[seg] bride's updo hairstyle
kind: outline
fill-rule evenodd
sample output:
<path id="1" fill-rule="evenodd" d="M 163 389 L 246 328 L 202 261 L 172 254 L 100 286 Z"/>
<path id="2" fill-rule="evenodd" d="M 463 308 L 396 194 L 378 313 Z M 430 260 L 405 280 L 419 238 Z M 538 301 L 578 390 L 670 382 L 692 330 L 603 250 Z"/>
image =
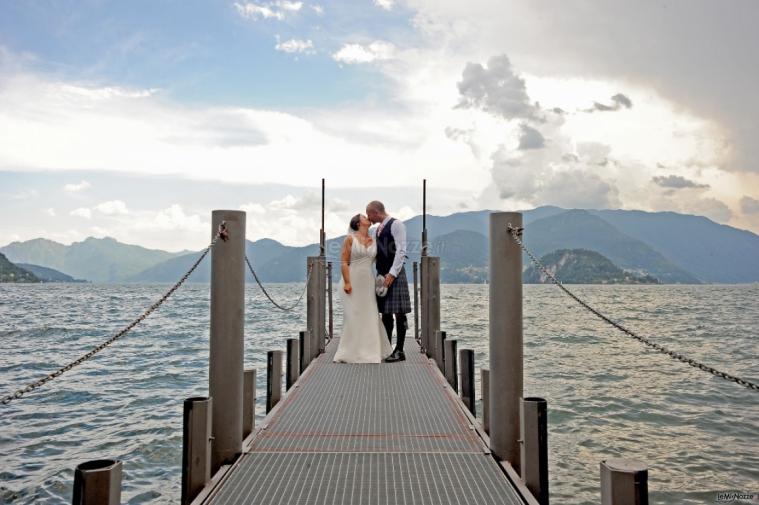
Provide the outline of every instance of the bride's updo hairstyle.
<path id="1" fill-rule="evenodd" d="M 356 214 L 356 215 L 352 217 L 349 224 L 350 230 L 354 231 L 358 231 L 359 230 L 361 214 Z"/>

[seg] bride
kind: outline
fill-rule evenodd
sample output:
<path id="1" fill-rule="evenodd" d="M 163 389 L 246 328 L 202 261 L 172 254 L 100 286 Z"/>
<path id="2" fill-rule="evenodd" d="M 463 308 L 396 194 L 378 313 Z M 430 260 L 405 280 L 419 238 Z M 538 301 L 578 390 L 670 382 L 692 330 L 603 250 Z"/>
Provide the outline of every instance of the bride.
<path id="1" fill-rule="evenodd" d="M 342 333 L 334 359 L 335 362 L 352 363 L 380 363 L 393 352 L 385 329 L 379 316 L 375 290 L 375 280 L 372 268 L 377 252 L 376 243 L 368 232 L 371 223 L 366 216 L 358 214 L 351 219 L 349 232 L 344 242 L 341 257 L 342 286 L 341 297 L 343 309 L 343 322 Z"/>

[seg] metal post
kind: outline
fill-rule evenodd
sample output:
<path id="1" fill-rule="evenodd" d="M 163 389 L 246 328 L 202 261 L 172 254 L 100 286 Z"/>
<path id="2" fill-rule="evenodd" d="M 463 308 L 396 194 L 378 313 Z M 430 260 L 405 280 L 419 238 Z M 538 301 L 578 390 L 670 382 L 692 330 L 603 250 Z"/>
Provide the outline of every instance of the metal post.
<path id="1" fill-rule="evenodd" d="M 228 233 L 226 240 L 219 240 L 212 250 L 209 376 L 209 394 L 214 400 L 212 429 L 214 440 L 212 447 L 212 475 L 224 464 L 231 463 L 242 450 L 242 417 L 244 333 L 244 295 L 245 279 L 244 272 L 246 216 L 242 211 L 218 210 L 212 212 L 212 231 L 214 236 L 223 222 Z"/>
<path id="2" fill-rule="evenodd" d="M 427 288 L 426 290 L 427 282 L 427 275 L 425 267 L 426 262 L 422 256 L 419 267 L 420 279 L 420 290 L 420 334 L 419 334 L 421 350 L 426 353 L 428 348 L 426 336 L 427 330 L 427 318 L 428 314 L 427 299 Z"/>
<path id="3" fill-rule="evenodd" d="M 434 347 L 434 358 L 438 367 L 442 373 L 445 371 L 444 358 L 444 344 L 446 337 L 446 331 L 436 330 L 434 336 L 435 334 Z"/>
<path id="4" fill-rule="evenodd" d="M 255 413 L 257 373 L 256 368 L 254 368 L 244 370 L 243 404 L 243 439 L 247 438 L 252 432 L 255 425 Z"/>
<path id="5" fill-rule="evenodd" d="M 211 476 L 212 429 L 212 399 L 208 397 L 193 397 L 185 400 L 183 406 L 183 438 L 182 471 L 181 505 L 190 504 L 209 480 Z"/>
<path id="6" fill-rule="evenodd" d="M 642 461 L 618 458 L 603 460 L 600 465 L 601 481 L 601 505 L 648 505 L 648 489 L 647 485 L 648 475 L 648 468 Z"/>
<path id="7" fill-rule="evenodd" d="M 267 351 L 267 390 L 266 413 L 270 412 L 276 405 L 280 401 L 282 392 L 282 350 Z"/>
<path id="8" fill-rule="evenodd" d="M 304 371 L 310 363 L 310 359 L 309 358 L 311 354 L 310 348 L 311 344 L 310 332 L 307 330 L 299 332 L 299 352 L 300 374 Z"/>
<path id="9" fill-rule="evenodd" d="M 422 249 L 421 256 L 427 256 L 428 252 L 427 230 L 426 223 L 426 179 L 423 179 L 423 209 L 422 218 L 423 222 L 422 231 Z"/>
<path id="10" fill-rule="evenodd" d="M 299 371 L 300 364 L 299 353 L 300 339 L 287 339 L 286 360 L 286 390 L 289 390 L 298 378 L 300 370 Z"/>
<path id="11" fill-rule="evenodd" d="M 490 370 L 487 368 L 481 368 L 480 372 L 481 374 L 481 386 L 482 408 L 482 426 L 486 434 L 490 434 L 490 423 L 489 421 L 490 417 L 489 394 Z"/>
<path id="12" fill-rule="evenodd" d="M 520 431 L 522 439 L 521 458 L 521 477 L 533 496 L 537 499 L 540 505 L 548 505 L 549 501 L 547 421 L 547 402 L 544 398 L 529 397 L 523 399 L 520 404 Z"/>
<path id="13" fill-rule="evenodd" d="M 321 217 L 320 240 L 320 256 L 323 257 L 325 256 L 325 218 L 325 180 L 323 177 L 321 183 L 322 184 L 321 193 Z"/>
<path id="14" fill-rule="evenodd" d="M 334 336 L 334 324 L 333 301 L 333 266 L 332 262 L 327 262 L 327 279 L 328 285 L 327 289 L 328 305 L 328 330 L 329 340 L 331 341 Z"/>
<path id="15" fill-rule="evenodd" d="M 413 264 L 413 287 L 414 293 L 413 297 L 414 307 L 414 337 L 417 342 L 421 341 L 420 340 L 419 327 L 419 311 L 418 288 L 418 262 L 414 261 Z"/>
<path id="16" fill-rule="evenodd" d="M 508 461 L 516 471 L 520 471 L 519 422 L 519 412 L 520 400 L 523 395 L 523 348 L 522 325 L 522 250 L 509 234 L 508 226 L 522 228 L 522 213 L 496 212 L 490 214 L 490 261 L 489 314 L 490 328 L 489 337 L 491 386 L 489 394 L 490 400 L 490 437 L 491 449 L 498 459 Z"/>
<path id="17" fill-rule="evenodd" d="M 475 387 L 474 374 L 475 370 L 474 351 L 469 349 L 463 349 L 459 351 L 459 361 L 461 369 L 461 397 L 463 402 L 474 416 L 476 415 L 475 396 Z"/>
<path id="18" fill-rule="evenodd" d="M 444 365 L 445 371 L 444 371 L 447 381 L 454 391 L 458 392 L 458 381 L 457 358 L 457 341 L 454 339 L 446 339 L 444 342 Z"/>
<path id="19" fill-rule="evenodd" d="M 74 477 L 74 484 L 72 505 L 121 505 L 122 464 L 121 460 L 106 459 L 104 460 L 94 460 L 83 463 L 76 467 Z"/>

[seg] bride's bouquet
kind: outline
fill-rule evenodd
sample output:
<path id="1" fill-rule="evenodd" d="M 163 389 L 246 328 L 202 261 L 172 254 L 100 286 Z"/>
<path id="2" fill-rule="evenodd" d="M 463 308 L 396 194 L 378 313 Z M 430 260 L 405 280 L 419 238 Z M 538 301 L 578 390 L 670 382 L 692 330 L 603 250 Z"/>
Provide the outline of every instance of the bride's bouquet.
<path id="1" fill-rule="evenodd" d="M 388 288 L 384 285 L 385 277 L 381 275 L 377 275 L 375 282 L 375 289 L 376 295 L 380 297 L 384 297 L 387 293 Z"/>

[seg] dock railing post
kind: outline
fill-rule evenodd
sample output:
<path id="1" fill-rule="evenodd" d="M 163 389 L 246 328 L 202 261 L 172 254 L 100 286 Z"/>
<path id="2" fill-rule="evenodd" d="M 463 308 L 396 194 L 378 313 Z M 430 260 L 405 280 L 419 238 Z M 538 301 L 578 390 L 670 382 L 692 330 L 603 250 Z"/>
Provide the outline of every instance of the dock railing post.
<path id="1" fill-rule="evenodd" d="M 520 419 L 520 430 L 522 439 L 521 458 L 521 477 L 527 487 L 540 505 L 549 505 L 548 452 L 547 427 L 547 402 L 544 398 L 528 397 L 521 400 Z"/>
<path id="2" fill-rule="evenodd" d="M 481 376 L 481 381 L 480 383 L 481 387 L 482 409 L 482 426 L 485 433 L 489 435 L 490 431 L 490 406 L 489 404 L 490 400 L 489 396 L 490 370 L 487 368 L 481 368 L 480 372 Z"/>
<path id="3" fill-rule="evenodd" d="M 444 344 L 446 340 L 446 331 L 437 330 L 435 333 L 435 337 L 434 356 L 436 363 L 441 372 L 445 373 L 444 354 Z"/>
<path id="4" fill-rule="evenodd" d="M 88 461 L 77 466 L 75 470 L 73 495 L 72 504 L 77 505 L 121 505 L 122 464 L 121 460 L 106 459 Z"/>
<path id="5" fill-rule="evenodd" d="M 446 339 L 444 342 L 444 366 L 445 370 L 444 373 L 447 381 L 454 391 L 458 392 L 458 380 L 457 357 L 457 341 L 454 339 Z"/>
<path id="6" fill-rule="evenodd" d="M 252 432 L 255 424 L 256 381 L 257 383 L 257 370 L 254 368 L 244 370 L 243 403 L 243 431 L 242 435 L 244 440 Z"/>
<path id="7" fill-rule="evenodd" d="M 311 339 L 309 330 L 299 331 L 299 370 L 301 374 L 306 369 L 310 362 L 309 358 L 310 354 Z"/>
<path id="8" fill-rule="evenodd" d="M 646 464 L 636 460 L 617 458 L 611 458 L 600 462 L 601 490 L 601 505 L 648 505 L 648 470 Z"/>
<path id="9" fill-rule="evenodd" d="M 312 256 L 307 258 L 307 263 L 311 273 L 308 279 L 307 294 L 307 328 L 310 333 L 311 341 L 309 348 L 308 361 L 309 363 L 318 356 L 320 352 L 324 349 L 325 335 L 325 296 L 326 292 L 325 283 L 325 258 L 318 256 Z"/>
<path id="10" fill-rule="evenodd" d="M 475 368 L 474 351 L 470 349 L 461 349 L 459 352 L 459 361 L 461 372 L 461 391 L 460 393 L 462 401 L 472 414 L 476 416 L 475 393 L 475 383 L 474 378 Z"/>
<path id="11" fill-rule="evenodd" d="M 269 413 L 276 405 L 280 401 L 282 393 L 282 350 L 267 351 L 267 391 L 266 412 Z"/>
<path id="12" fill-rule="evenodd" d="M 286 390 L 289 390 L 298 378 L 300 371 L 300 362 L 299 355 L 300 339 L 296 339 L 287 339 L 286 358 Z"/>
<path id="13" fill-rule="evenodd" d="M 328 261 L 327 266 L 327 287 L 328 309 L 328 334 L 330 342 L 334 336 L 334 324 L 333 301 L 333 263 Z"/>
<path id="14" fill-rule="evenodd" d="M 224 464 L 233 462 L 242 450 L 242 422 L 244 333 L 245 243 L 246 215 L 243 211 L 215 210 L 212 214 L 212 232 L 214 236 L 223 222 L 227 232 L 226 239 L 218 241 L 212 250 L 209 374 L 209 394 L 214 403 L 212 429 L 214 441 L 212 445 L 212 475 Z"/>
<path id="15" fill-rule="evenodd" d="M 418 262 L 414 261 L 413 264 L 413 288 L 414 292 L 413 296 L 414 308 L 414 337 L 417 342 L 420 340 L 419 327 L 419 319 L 418 278 Z"/>
<path id="16" fill-rule="evenodd" d="M 422 310 L 422 327 L 423 343 L 428 357 L 435 357 L 435 332 L 440 329 L 440 257 L 424 256 L 422 259 L 422 283 L 423 287 Z"/>
<path id="17" fill-rule="evenodd" d="M 183 406 L 183 439 L 181 505 L 188 505 L 197 495 L 211 478 L 212 426 L 212 399 L 208 397 L 193 397 L 185 400 Z"/>
<path id="18" fill-rule="evenodd" d="M 509 226 L 520 229 L 522 225 L 522 214 L 513 212 L 495 212 L 490 214 L 490 254 L 489 310 L 490 400 L 490 437 L 491 449 L 499 460 L 507 461 L 519 473 L 520 460 L 519 433 L 520 419 L 519 415 L 520 401 L 523 396 L 523 345 L 522 322 L 522 253 L 520 247 L 509 234 Z"/>

